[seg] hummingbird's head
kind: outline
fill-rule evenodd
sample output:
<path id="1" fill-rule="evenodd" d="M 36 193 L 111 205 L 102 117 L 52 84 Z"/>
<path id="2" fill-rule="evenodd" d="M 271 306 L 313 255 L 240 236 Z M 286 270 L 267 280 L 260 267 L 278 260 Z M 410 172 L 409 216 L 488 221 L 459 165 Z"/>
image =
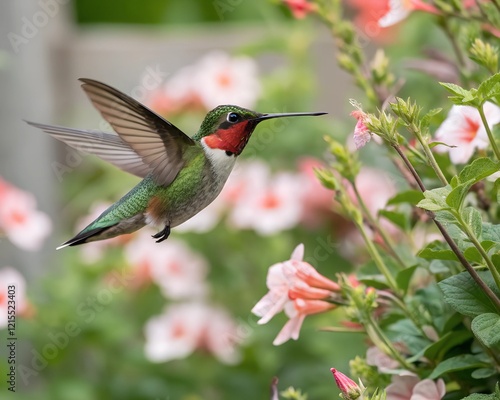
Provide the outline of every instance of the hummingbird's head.
<path id="1" fill-rule="evenodd" d="M 296 116 L 309 116 L 322 115 L 327 113 L 291 113 L 263 114 L 237 106 L 231 105 L 221 105 L 208 112 L 198 132 L 193 138 L 194 139 L 202 142 L 211 149 L 219 149 L 224 151 L 229 155 L 233 155 L 238 156 L 242 152 L 257 124 L 264 120 L 274 118 Z"/>

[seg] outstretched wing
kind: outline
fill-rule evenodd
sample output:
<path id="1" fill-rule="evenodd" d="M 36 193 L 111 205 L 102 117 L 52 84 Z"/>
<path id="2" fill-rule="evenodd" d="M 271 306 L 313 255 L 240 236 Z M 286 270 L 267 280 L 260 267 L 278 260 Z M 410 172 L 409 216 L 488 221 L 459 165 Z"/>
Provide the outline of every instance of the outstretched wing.
<path id="1" fill-rule="evenodd" d="M 89 79 L 79 79 L 83 82 L 82 87 L 94 105 L 118 134 L 122 140 L 132 148 L 152 170 L 156 183 L 166 186 L 170 184 L 184 165 L 183 150 L 186 146 L 196 145 L 194 141 L 175 126 L 129 96 L 103 83 Z"/>
<path id="2" fill-rule="evenodd" d="M 127 172 L 143 178 L 152 171 L 149 165 L 145 164 L 140 156 L 125 142 L 117 135 L 109 133 L 94 131 L 82 130 L 36 123 L 25 121 L 29 124 L 41 129 L 57 139 L 78 150 L 86 153 L 93 154 Z"/>

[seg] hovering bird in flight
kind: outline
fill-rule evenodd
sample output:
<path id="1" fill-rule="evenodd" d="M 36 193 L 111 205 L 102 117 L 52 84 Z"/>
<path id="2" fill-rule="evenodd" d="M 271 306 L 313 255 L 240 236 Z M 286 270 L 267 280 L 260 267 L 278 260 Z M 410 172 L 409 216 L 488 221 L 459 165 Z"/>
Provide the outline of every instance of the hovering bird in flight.
<path id="1" fill-rule="evenodd" d="M 207 206 L 218 196 L 230 174 L 237 158 L 243 150 L 256 126 L 262 121 L 274 118 L 302 116 L 319 116 L 327 113 L 291 113 L 263 114 L 233 105 L 220 105 L 207 113 L 197 133 L 191 138 L 175 126 L 131 97 L 103 83 L 89 79 L 81 79 L 83 89 L 93 104 L 117 134 L 76 129 L 29 122 L 28 123 L 45 131 L 55 138 L 74 148 L 81 149 L 143 179 L 132 189 L 74 237 L 60 245 L 58 249 L 113 237 L 135 231 L 149 224 L 162 227 L 160 231 L 152 236 L 159 243 L 168 238 L 171 228 L 179 225 L 191 218 Z"/>

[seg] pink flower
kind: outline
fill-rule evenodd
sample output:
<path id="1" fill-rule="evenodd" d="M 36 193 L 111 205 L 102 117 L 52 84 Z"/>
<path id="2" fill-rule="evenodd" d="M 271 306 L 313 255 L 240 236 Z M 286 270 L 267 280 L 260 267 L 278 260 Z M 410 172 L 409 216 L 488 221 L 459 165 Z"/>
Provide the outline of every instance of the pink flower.
<path id="1" fill-rule="evenodd" d="M 152 318 L 146 323 L 145 330 L 146 343 L 145 348 L 146 357 L 153 362 L 162 362 L 184 358 L 197 350 L 205 350 L 211 353 L 221 361 L 225 363 L 234 363 L 238 361 L 239 357 L 235 346 L 238 338 L 236 325 L 225 310 L 200 303 L 173 304 L 166 308 L 163 314 Z"/>
<path id="2" fill-rule="evenodd" d="M 208 268 L 206 261 L 191 250 L 181 241 L 171 238 L 159 247 L 151 238 L 151 233 L 147 230 L 135 237 L 125 248 L 125 257 L 131 267 L 144 282 L 150 279 L 159 286 L 164 296 L 173 299 L 200 297 L 204 296 L 208 290 L 205 281 Z"/>
<path id="3" fill-rule="evenodd" d="M 355 127 L 353 136 L 354 142 L 356 149 L 359 149 L 365 146 L 371 139 L 372 134 L 369 130 L 365 124 L 366 115 L 363 111 L 359 110 L 355 110 L 351 112 L 351 116 L 355 117 L 358 120 Z"/>
<path id="4" fill-rule="evenodd" d="M 211 109 L 221 104 L 237 104 L 242 107 L 253 108 L 260 94 L 261 86 L 258 78 L 257 65 L 253 59 L 246 57 L 231 57 L 227 54 L 222 52 L 213 52 L 208 54 L 196 64 L 197 71 L 193 78 L 193 84 L 197 95 L 206 109 Z"/>
<path id="5" fill-rule="evenodd" d="M 449 152 L 450 160 L 455 164 L 466 163 L 472 156 L 476 149 L 484 149 L 489 146 L 489 142 L 486 131 L 477 109 L 469 106 L 461 106 L 453 105 L 448 115 L 436 132 L 436 140 L 446 143 L 449 146 L 454 146 L 456 147 L 437 146 L 436 150 L 442 152 Z M 487 122 L 490 128 L 500 122 L 500 107 L 490 102 L 486 102 L 483 107 Z"/>
<path id="6" fill-rule="evenodd" d="M 19 316 L 25 314 L 29 311 L 29 303 L 26 297 L 26 283 L 22 275 L 15 269 L 11 267 L 5 267 L 0 270 L 0 329 L 4 328 L 8 326 L 8 321 L 9 301 L 14 302 L 16 315 Z"/>
<path id="7" fill-rule="evenodd" d="M 366 355 L 366 361 L 368 365 L 372 366 L 376 366 L 379 372 L 384 373 L 388 373 L 399 368 L 399 362 L 395 360 L 390 357 L 376 346 L 373 346 L 368 348 Z"/>
<path id="8" fill-rule="evenodd" d="M 33 195 L 17 188 L 3 181 L 0 192 L 0 228 L 11 242 L 22 249 L 30 251 L 37 251 L 42 245 L 44 240 L 51 231 L 52 224 L 48 216 L 44 213 L 36 209 L 36 200 Z"/>
<path id="9" fill-rule="evenodd" d="M 285 313 L 291 319 L 286 323 L 273 342 L 273 345 L 277 346 L 284 343 L 290 339 L 297 340 L 299 336 L 301 327 L 306 316 L 325 312 L 334 309 L 336 305 L 320 300 L 307 300 L 300 298 L 298 298 L 290 302 L 285 305 Z"/>
<path id="10" fill-rule="evenodd" d="M 317 7 L 316 4 L 309 3 L 307 0 L 283 0 L 283 3 L 287 5 L 296 19 L 302 19 L 306 17 L 310 13 L 317 11 Z"/>
<path id="11" fill-rule="evenodd" d="M 298 245 L 292 253 L 290 260 L 282 263 L 278 263 L 271 266 L 268 271 L 266 283 L 269 292 L 251 309 L 252 313 L 260 317 L 259 324 L 265 324 L 275 315 L 283 310 L 286 303 L 290 301 L 288 294 L 290 287 L 294 282 L 285 274 L 283 270 L 285 263 L 292 263 L 295 261 L 299 262 L 303 259 L 304 245 Z"/>
<path id="12" fill-rule="evenodd" d="M 358 399 L 362 394 L 365 388 L 360 387 L 357 383 L 339 371 L 334 368 L 330 368 L 338 387 L 342 393 L 341 397 L 345 400 L 353 400 Z"/>
<path id="13" fill-rule="evenodd" d="M 301 221 L 309 227 L 314 228 L 321 224 L 326 219 L 332 220 L 334 216 L 332 211 L 333 201 L 333 192 L 323 186 L 317 178 L 314 171 L 315 168 L 323 168 L 326 166 L 317 159 L 305 157 L 299 160 L 298 169 L 304 183 L 304 188 L 302 198 L 302 214 Z"/>
<path id="14" fill-rule="evenodd" d="M 381 170 L 366 167 L 362 167 L 357 177 L 355 182 L 361 197 L 364 201 L 367 207 L 374 217 L 376 217 L 379 211 L 385 208 L 388 200 L 396 194 L 396 187 L 393 181 L 387 173 Z M 356 197 L 352 189 L 349 188 L 349 192 L 355 202 L 357 202 Z"/>
<path id="15" fill-rule="evenodd" d="M 419 10 L 422 11 L 435 14 L 440 14 L 439 10 L 430 4 L 420 0 L 388 0 L 388 10 L 386 14 L 381 17 L 378 21 L 380 27 L 388 27 L 398 23 L 405 19 L 409 16 L 411 12 Z"/>
<path id="16" fill-rule="evenodd" d="M 392 383 L 386 388 L 387 400 L 441 400 L 446 393 L 444 381 L 440 379 L 436 382 L 429 379 L 421 380 L 416 376 L 412 375 L 397 375 L 392 377 Z"/>
<path id="17" fill-rule="evenodd" d="M 169 78 L 162 87 L 152 93 L 146 101 L 149 106 L 160 114 L 170 114 L 190 110 L 202 109 L 209 110 L 221 104 L 237 104 L 244 107 L 253 108 L 261 91 L 256 62 L 249 57 L 232 57 L 220 50 L 206 55 L 195 64 L 183 68 Z"/>
<path id="18" fill-rule="evenodd" d="M 252 229 L 261 235 L 266 236 L 274 234 L 284 230 L 292 228 L 299 223 L 302 215 L 302 192 L 303 184 L 300 176 L 295 175 L 288 173 L 278 173 L 265 185 L 257 185 L 254 191 L 243 197 L 236 203 L 230 215 L 230 221 L 231 225 L 239 229 Z"/>
<path id="19" fill-rule="evenodd" d="M 339 291 L 339 285 L 318 273 L 310 264 L 303 262 L 304 247 L 301 243 L 293 252 L 290 260 L 275 264 L 268 269 L 267 284 L 269 291 L 252 309 L 252 313 L 261 317 L 257 324 L 265 324 L 275 315 L 284 310 L 290 319 L 285 325 L 272 344 L 278 345 L 283 343 L 291 338 L 297 340 L 301 326 L 306 316 L 330 310 L 334 308 L 333 304 L 320 300 L 331 297 L 333 291 Z"/>

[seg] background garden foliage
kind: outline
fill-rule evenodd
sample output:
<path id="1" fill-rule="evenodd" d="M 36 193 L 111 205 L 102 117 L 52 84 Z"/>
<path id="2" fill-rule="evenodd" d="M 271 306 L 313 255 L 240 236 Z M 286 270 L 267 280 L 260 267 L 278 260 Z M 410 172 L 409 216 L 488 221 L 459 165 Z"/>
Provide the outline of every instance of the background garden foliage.
<path id="1" fill-rule="evenodd" d="M 342 119 L 323 118 L 283 120 L 258 127 L 219 198 L 196 217 L 179 227 L 165 243 L 153 243 L 151 229 L 57 252 L 58 266 L 40 282 L 26 282 L 13 265 L 0 268 L 0 281 L 16 283 L 18 307 L 18 397 L 34 399 L 326 399 L 341 396 L 345 399 L 500 399 L 497 385 L 500 369 L 500 245 L 498 177 L 500 173 L 500 151 L 497 144 L 500 119 L 500 75 L 498 71 L 498 38 L 500 34 L 500 3 L 496 1 L 387 1 L 287 0 L 280 2 L 204 2 L 147 1 L 138 13 L 130 1 L 98 3 L 74 1 L 75 19 L 85 27 L 95 23 L 188 24 L 224 20 L 233 29 L 263 19 L 283 28 L 270 40 L 246 43 L 231 54 L 215 49 L 171 74 L 141 101 L 188 132 L 194 132 L 207 111 L 221 103 L 231 103 L 262 111 L 331 111 L 314 109 L 319 83 L 308 51 L 313 41 L 327 30 L 339 64 L 357 86 L 343 101 Z M 133 185 L 137 179 L 86 156 L 85 165 L 62 183 L 62 203 L 71 203 L 71 209 L 64 213 L 67 237 L 78 231 Z M 21 251 L 38 251 L 49 235 L 61 235 L 27 189 L 0 178 L 0 233 Z M 255 59 L 276 52 L 286 61 L 284 66 L 262 73 Z M 6 333 L 6 293 L 0 291 L 0 329 Z M 5 377 L 7 366 L 0 363 L 0 373 Z"/>

